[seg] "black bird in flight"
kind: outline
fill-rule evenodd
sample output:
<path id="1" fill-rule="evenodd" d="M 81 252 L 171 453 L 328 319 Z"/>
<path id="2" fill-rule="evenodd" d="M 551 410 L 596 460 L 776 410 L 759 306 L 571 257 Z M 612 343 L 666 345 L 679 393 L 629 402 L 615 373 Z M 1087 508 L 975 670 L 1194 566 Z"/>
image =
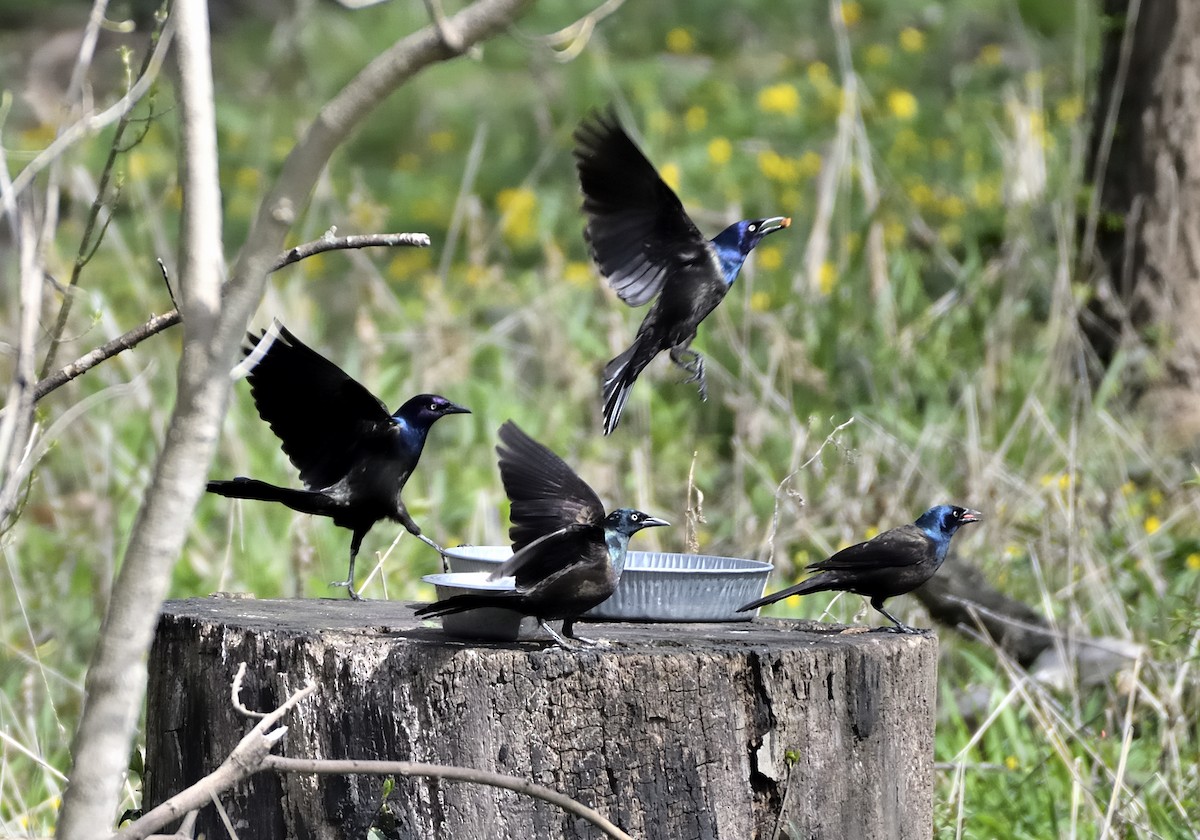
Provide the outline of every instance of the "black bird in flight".
<path id="1" fill-rule="evenodd" d="M 707 396 L 703 356 L 688 347 L 701 323 L 724 298 L 749 254 L 765 235 L 788 227 L 792 221 L 787 216 L 738 221 L 710 240 L 703 237 L 674 193 L 610 112 L 592 114 L 576 129 L 574 154 L 587 218 L 585 233 L 595 263 L 622 300 L 630 306 L 640 306 L 659 296 L 643 320 L 632 346 L 605 365 L 603 389 L 604 434 L 614 431 L 636 378 L 657 354 L 668 349 L 672 361 L 691 375 L 687 382 L 697 382 L 703 400 Z"/>
<path id="2" fill-rule="evenodd" d="M 498 593 L 457 595 L 419 609 L 417 616 L 439 616 L 485 607 L 500 607 L 538 618 L 539 625 L 563 647 L 572 647 L 568 639 L 589 643 L 572 632 L 578 616 L 609 598 L 614 592 L 623 569 L 630 537 L 643 528 L 669 525 L 666 521 L 630 508 L 621 508 L 607 515 L 597 494 L 563 460 L 508 421 L 499 429 L 500 444 L 497 448 L 502 480 L 511 505 L 509 534 L 514 553 L 491 577 L 515 576 L 515 590 Z M 564 619 L 561 636 L 546 624 L 547 620 Z"/>
<path id="3" fill-rule="evenodd" d="M 298 512 L 332 517 L 334 524 L 352 531 L 348 577 L 330 585 L 346 587 L 350 598 L 360 599 L 354 587 L 354 562 L 366 533 L 381 519 L 391 519 L 442 554 L 442 548 L 420 532 L 401 499 L 401 492 L 417 464 L 432 424 L 445 415 L 471 413 L 441 396 L 424 394 L 411 398 L 392 415 L 376 396 L 330 361 L 312 350 L 277 322 L 258 336 L 250 332 L 244 365 L 252 367 L 247 377 L 258 412 L 282 443 L 282 449 L 297 468 L 306 490 L 287 488 L 244 477 L 207 483 L 208 492 L 231 498 L 279 502 Z"/>
<path id="4" fill-rule="evenodd" d="M 944 562 L 953 536 L 961 525 L 979 521 L 983 515 L 971 509 L 949 505 L 938 505 L 925 512 L 916 522 L 888 530 L 865 542 L 845 548 L 827 559 L 807 567 L 820 573 L 792 587 L 769 595 L 740 607 L 737 612 L 744 612 L 779 601 L 790 596 L 826 591 L 847 591 L 869 598 L 872 607 L 890 620 L 899 632 L 912 633 L 919 631 L 900 622 L 884 608 L 885 599 L 913 591 L 931 578 Z"/>

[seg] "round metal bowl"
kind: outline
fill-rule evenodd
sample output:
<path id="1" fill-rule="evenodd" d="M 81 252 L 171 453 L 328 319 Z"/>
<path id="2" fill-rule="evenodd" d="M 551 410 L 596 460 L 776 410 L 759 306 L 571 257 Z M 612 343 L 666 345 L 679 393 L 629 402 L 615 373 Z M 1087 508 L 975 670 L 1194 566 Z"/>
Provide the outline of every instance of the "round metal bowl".
<path id="1" fill-rule="evenodd" d="M 658 552 L 629 551 L 618 588 L 608 600 L 584 614 L 586 619 L 679 622 L 749 621 L 757 612 L 736 613 L 738 607 L 760 597 L 764 592 L 772 567 L 770 563 L 742 558 Z M 445 551 L 452 572 L 491 572 L 512 555 L 508 546 L 459 546 Z"/>
<path id="2" fill-rule="evenodd" d="M 533 634 L 537 629 L 536 620 L 511 610 L 499 608 L 483 608 L 441 616 L 443 632 L 455 638 L 501 641 L 513 641 Z M 425 575 L 421 580 L 434 586 L 439 600 L 462 594 L 473 594 L 512 590 L 514 586 L 513 577 L 507 577 L 491 580 L 489 571 L 452 571 L 454 572 Z"/>

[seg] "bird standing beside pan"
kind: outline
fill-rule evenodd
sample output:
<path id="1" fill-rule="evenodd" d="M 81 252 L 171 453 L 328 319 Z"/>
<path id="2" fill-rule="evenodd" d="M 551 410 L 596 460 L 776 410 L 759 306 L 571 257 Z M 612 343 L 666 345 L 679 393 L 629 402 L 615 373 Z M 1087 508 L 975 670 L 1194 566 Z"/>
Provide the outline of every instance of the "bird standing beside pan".
<path id="1" fill-rule="evenodd" d="M 439 395 L 423 394 L 409 399 L 392 415 L 381 401 L 333 363 L 308 347 L 277 322 L 260 336 L 250 334 L 246 365 L 254 365 L 247 376 L 258 413 L 281 441 L 283 450 L 298 470 L 306 489 L 291 489 L 244 477 L 207 483 L 207 491 L 224 497 L 278 502 L 298 512 L 332 517 L 334 524 L 352 531 L 347 579 L 330 585 L 346 587 L 350 598 L 360 598 L 354 587 L 354 566 L 363 538 L 380 519 L 394 520 L 442 555 L 443 548 L 421 533 L 401 500 L 401 492 L 418 462 L 431 426 L 444 415 L 471 413 Z"/>
<path id="2" fill-rule="evenodd" d="M 621 508 L 607 515 L 597 494 L 559 457 L 508 421 L 500 428 L 499 465 L 503 483 L 511 504 L 510 538 L 514 554 L 491 577 L 515 576 L 515 590 L 498 593 L 457 595 L 419 609 L 415 614 L 422 617 L 440 616 L 486 607 L 508 609 L 537 618 L 540 626 L 563 647 L 572 648 L 571 640 L 590 643 L 572 633 L 575 619 L 611 596 L 620 580 L 631 535 L 644 528 L 669 525 L 665 521 L 630 508 Z M 561 636 L 545 622 L 563 619 Z"/>
<path id="3" fill-rule="evenodd" d="M 575 132 L 575 158 L 587 219 L 585 233 L 594 261 L 623 302 L 636 307 L 657 299 L 642 321 L 632 346 L 605 365 L 603 388 L 604 434 L 610 434 L 616 428 L 632 386 L 643 369 L 663 350 L 668 350 L 672 361 L 692 375 L 687 381 L 697 383 L 703 400 L 707 395 L 703 356 L 688 347 L 702 321 L 717 307 L 736 279 L 747 256 L 765 235 L 789 227 L 791 218 L 781 216 L 735 222 L 709 241 L 699 232 L 675 194 L 620 125 L 613 113 L 597 113 L 584 120 Z"/>
<path id="4" fill-rule="evenodd" d="M 961 525 L 981 521 L 982 515 L 978 511 L 951 505 L 938 505 L 925 512 L 916 522 L 886 531 L 865 542 L 851 546 L 808 568 L 819 573 L 794 586 L 744 605 L 737 611 L 746 612 L 791 596 L 826 591 L 847 591 L 869 598 L 872 607 L 893 622 L 895 631 L 909 633 L 919 632 L 893 617 L 884 607 L 885 599 L 910 592 L 923 584 L 937 572 L 946 558 L 952 537 Z"/>

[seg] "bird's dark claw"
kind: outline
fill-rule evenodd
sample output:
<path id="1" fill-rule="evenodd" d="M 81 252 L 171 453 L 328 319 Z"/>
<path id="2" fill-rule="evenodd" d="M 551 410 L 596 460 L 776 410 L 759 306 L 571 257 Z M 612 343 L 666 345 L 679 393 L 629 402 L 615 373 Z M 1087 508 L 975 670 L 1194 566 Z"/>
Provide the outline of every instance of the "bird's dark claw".
<path id="1" fill-rule="evenodd" d="M 702 355 L 696 351 L 689 349 L 672 349 L 669 354 L 673 363 L 691 375 L 683 382 L 686 384 L 697 383 L 701 401 L 707 401 L 707 392 L 704 359 Z"/>
<path id="2" fill-rule="evenodd" d="M 358 601 L 362 599 L 355 589 L 352 580 L 333 581 L 329 585 L 333 587 L 339 587 L 346 588 L 348 595 L 351 600 Z"/>

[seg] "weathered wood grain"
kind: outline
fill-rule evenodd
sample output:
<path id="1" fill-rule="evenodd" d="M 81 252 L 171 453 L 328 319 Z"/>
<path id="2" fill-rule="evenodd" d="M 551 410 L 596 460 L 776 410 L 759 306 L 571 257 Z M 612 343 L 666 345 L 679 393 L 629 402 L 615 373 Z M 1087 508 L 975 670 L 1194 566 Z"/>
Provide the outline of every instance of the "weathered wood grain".
<path id="1" fill-rule="evenodd" d="M 311 675 L 322 688 L 290 716 L 280 754 L 305 758 L 356 758 L 431 761 L 493 770 L 532 779 L 595 807 L 635 837 L 668 840 L 774 838 L 929 838 L 932 832 L 933 746 L 936 638 L 838 631 L 829 625 L 775 621 L 734 624 L 604 624 L 583 626 L 585 635 L 612 641 L 608 648 L 573 653 L 539 643 L 471 644 L 446 640 L 434 626 L 416 624 L 407 605 L 393 602 L 332 600 L 269 601 L 211 598 L 166 603 L 149 665 L 146 804 L 156 804 L 215 767 L 250 726 L 229 704 L 230 681 L 241 660 L 250 664 L 242 699 L 252 708 L 272 709 Z M 262 774 L 223 800 L 242 838 L 362 838 L 384 808 L 394 836 L 404 838 L 592 838 L 599 833 L 547 804 L 482 786 L 400 778 L 384 806 L 382 778 Z M 200 829 L 221 837 L 214 815 L 205 813 Z"/>

